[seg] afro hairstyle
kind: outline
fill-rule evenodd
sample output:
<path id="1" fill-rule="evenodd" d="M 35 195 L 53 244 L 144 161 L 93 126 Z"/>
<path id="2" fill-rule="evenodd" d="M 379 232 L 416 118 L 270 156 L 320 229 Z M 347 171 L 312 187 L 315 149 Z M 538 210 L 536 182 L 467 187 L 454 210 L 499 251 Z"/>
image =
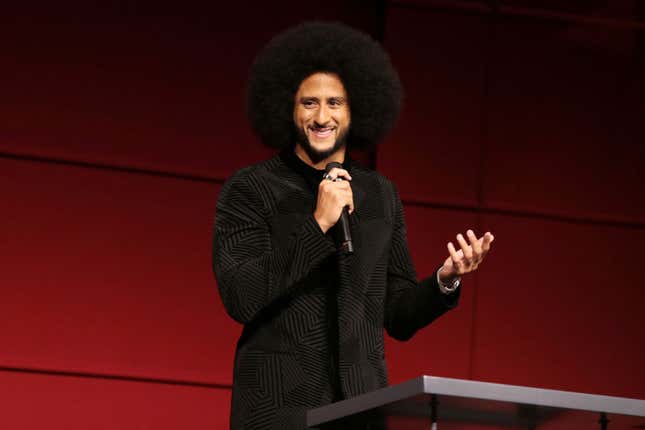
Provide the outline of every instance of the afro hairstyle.
<path id="1" fill-rule="evenodd" d="M 282 149 L 295 143 L 297 135 L 293 119 L 295 94 L 303 80 L 317 72 L 333 73 L 339 76 L 348 94 L 351 116 L 351 123 L 348 136 L 348 145 L 353 148 L 366 149 L 380 142 L 395 124 L 401 107 L 402 89 L 398 75 L 381 45 L 366 34 L 340 23 L 320 22 L 306 22 L 286 30 L 273 38 L 257 56 L 251 68 L 247 91 L 247 115 L 251 125 L 264 144 L 274 148 Z"/>

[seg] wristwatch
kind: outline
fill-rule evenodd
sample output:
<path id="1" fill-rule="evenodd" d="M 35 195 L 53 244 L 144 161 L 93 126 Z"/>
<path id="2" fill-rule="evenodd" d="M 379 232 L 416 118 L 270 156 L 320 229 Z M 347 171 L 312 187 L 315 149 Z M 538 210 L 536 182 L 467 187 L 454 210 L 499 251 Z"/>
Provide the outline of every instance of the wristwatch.
<path id="1" fill-rule="evenodd" d="M 439 274 L 441 267 L 437 272 L 437 281 L 442 292 L 448 294 L 446 293 L 451 293 L 455 291 L 459 286 L 461 281 L 461 277 L 457 277 L 451 282 L 447 284 L 441 281 Z"/>

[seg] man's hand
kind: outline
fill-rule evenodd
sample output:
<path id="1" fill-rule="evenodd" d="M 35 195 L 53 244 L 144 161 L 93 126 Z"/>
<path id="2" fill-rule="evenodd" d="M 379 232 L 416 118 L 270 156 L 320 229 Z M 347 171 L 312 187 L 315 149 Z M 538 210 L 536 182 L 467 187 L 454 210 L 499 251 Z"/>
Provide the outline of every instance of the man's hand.
<path id="1" fill-rule="evenodd" d="M 490 232 L 486 232 L 483 237 L 478 239 L 472 230 L 467 230 L 468 243 L 461 234 L 457 234 L 457 241 L 461 249 L 457 250 L 451 241 L 447 245 L 450 256 L 446 259 L 442 268 L 438 274 L 442 282 L 449 283 L 457 277 L 471 272 L 477 269 L 490 249 L 493 241 L 494 237 Z"/>
<path id="2" fill-rule="evenodd" d="M 321 182 L 318 189 L 318 194 L 316 208 L 314 212 L 314 217 L 325 234 L 338 221 L 344 207 L 348 205 L 350 214 L 354 211 L 353 196 L 350 184 L 351 177 L 346 170 L 338 168 L 333 168 Z"/>

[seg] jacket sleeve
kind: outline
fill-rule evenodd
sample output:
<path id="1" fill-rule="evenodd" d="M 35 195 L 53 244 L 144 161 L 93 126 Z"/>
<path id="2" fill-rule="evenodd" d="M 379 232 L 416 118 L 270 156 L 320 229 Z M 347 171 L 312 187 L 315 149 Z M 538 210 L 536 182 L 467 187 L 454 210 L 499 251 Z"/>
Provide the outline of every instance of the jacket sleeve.
<path id="1" fill-rule="evenodd" d="M 325 258 L 336 251 L 332 241 L 325 236 L 312 214 L 304 215 L 284 245 L 277 249 L 272 246 L 270 226 L 267 222 L 268 207 L 271 197 L 267 188 L 257 187 L 257 180 L 250 175 L 238 174 L 225 184 L 221 191 L 218 201 L 215 222 L 213 246 L 213 268 L 223 303 L 230 316 L 237 321 L 244 324 L 250 322 L 265 308 L 275 301 L 297 288 L 297 284 L 307 276 L 309 272 Z"/>
<path id="2" fill-rule="evenodd" d="M 457 305 L 460 296 L 461 286 L 455 292 L 448 294 L 442 293 L 437 282 L 436 270 L 430 277 L 418 282 L 417 277 L 408 248 L 402 203 L 395 187 L 392 183 L 393 228 L 387 275 L 387 286 L 385 310 L 385 328 L 390 336 L 399 340 L 408 340 L 420 329 L 429 324 L 444 313 Z"/>

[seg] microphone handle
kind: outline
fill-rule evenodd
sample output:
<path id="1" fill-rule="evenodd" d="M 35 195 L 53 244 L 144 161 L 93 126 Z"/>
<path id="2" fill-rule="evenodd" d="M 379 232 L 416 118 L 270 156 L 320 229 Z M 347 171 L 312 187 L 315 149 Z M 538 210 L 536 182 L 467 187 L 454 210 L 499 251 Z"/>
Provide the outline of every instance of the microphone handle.
<path id="1" fill-rule="evenodd" d="M 348 206 L 345 206 L 342 212 L 339 220 L 337 226 L 339 230 L 340 246 L 340 250 L 345 254 L 353 254 L 354 250 L 353 243 L 351 237 L 349 218 Z"/>

